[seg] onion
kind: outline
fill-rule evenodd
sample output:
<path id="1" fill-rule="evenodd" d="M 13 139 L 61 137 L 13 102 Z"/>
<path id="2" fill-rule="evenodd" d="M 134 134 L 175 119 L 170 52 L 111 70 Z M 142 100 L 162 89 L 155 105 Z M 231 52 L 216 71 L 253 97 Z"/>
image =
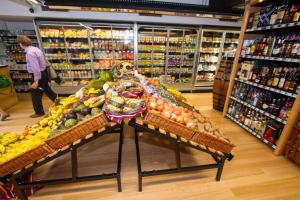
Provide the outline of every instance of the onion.
<path id="1" fill-rule="evenodd" d="M 150 101 L 149 105 L 151 109 L 155 109 L 153 110 L 157 109 L 157 103 L 153 101 Z"/>
<path id="2" fill-rule="evenodd" d="M 172 112 L 178 116 L 180 116 L 181 115 L 181 111 L 177 110 L 175 110 Z"/>
<path id="3" fill-rule="evenodd" d="M 176 120 L 177 116 L 176 114 L 172 113 L 171 114 L 171 118 L 172 120 Z"/>
<path id="4" fill-rule="evenodd" d="M 185 125 L 189 128 L 194 129 L 195 127 L 195 123 L 193 122 L 189 122 Z"/>
<path id="5" fill-rule="evenodd" d="M 162 115 L 164 117 L 169 119 L 171 116 L 171 111 L 167 110 L 163 110 Z"/>
<path id="6" fill-rule="evenodd" d="M 152 101 L 156 102 L 158 100 L 154 97 L 152 96 L 148 98 L 150 100 L 148 101 Z"/>
<path id="7" fill-rule="evenodd" d="M 164 108 L 164 106 L 162 105 L 157 105 L 156 109 L 159 111 L 162 111 Z"/>
<path id="8" fill-rule="evenodd" d="M 189 117 L 185 116 L 183 117 L 183 121 L 186 125 L 190 120 Z"/>
<path id="9" fill-rule="evenodd" d="M 199 117 L 198 120 L 200 123 L 204 123 L 205 121 L 206 120 L 202 117 Z"/>
<path id="10" fill-rule="evenodd" d="M 177 116 L 176 121 L 180 123 L 183 123 L 183 117 L 181 116 Z"/>
<path id="11" fill-rule="evenodd" d="M 157 101 L 157 105 L 160 106 L 160 105 L 164 105 L 165 102 L 161 99 L 158 99 Z"/>

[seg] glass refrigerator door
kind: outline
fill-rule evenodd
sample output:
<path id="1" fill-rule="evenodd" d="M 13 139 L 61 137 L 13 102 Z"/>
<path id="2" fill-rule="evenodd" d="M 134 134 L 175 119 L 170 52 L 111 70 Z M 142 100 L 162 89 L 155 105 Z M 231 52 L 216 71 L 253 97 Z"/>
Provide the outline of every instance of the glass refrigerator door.
<path id="1" fill-rule="evenodd" d="M 197 38 L 197 29 L 171 29 L 169 35 L 167 61 L 167 83 L 171 84 L 175 84 L 175 87 L 180 90 L 187 90 L 192 89 L 193 76 L 194 68 L 194 60 L 196 48 Z"/>
<path id="2" fill-rule="evenodd" d="M 99 73 L 106 70 L 111 70 L 111 69 L 113 65 L 113 50 L 112 31 L 112 27 L 109 25 L 97 25 L 93 24 L 92 26 L 92 30 L 90 32 L 90 39 L 92 55 L 92 59 L 93 63 L 95 76 L 98 77 Z"/>
<path id="3" fill-rule="evenodd" d="M 93 75 L 91 65 L 91 59 L 88 35 L 88 29 L 79 24 L 78 25 L 70 24 L 71 25 L 66 24 L 68 25 L 63 25 L 64 31 L 65 41 L 69 63 L 71 77 L 73 80 L 74 85 L 83 85 L 84 81 L 85 80 L 89 80 L 93 78 Z"/>
<path id="4" fill-rule="evenodd" d="M 133 27 L 131 26 L 112 26 L 112 38 L 113 58 L 113 66 L 117 66 L 124 62 L 126 62 L 130 63 L 134 66 L 134 46 Z"/>
<path id="5" fill-rule="evenodd" d="M 196 81 L 195 86 L 198 87 L 205 87 L 205 89 L 209 88 L 212 89 L 212 87 L 216 71 L 220 62 L 221 51 L 222 47 L 223 39 L 223 31 L 203 30 L 202 32 L 200 48 L 199 63 L 198 65 Z"/>
<path id="6" fill-rule="evenodd" d="M 62 24 L 57 24 L 41 23 L 39 26 L 39 33 L 41 45 L 45 54 L 46 59 L 50 64 L 56 71 L 60 76 L 63 80 L 64 84 L 65 85 L 73 86 L 72 80 L 72 76 L 71 71 L 70 64 L 68 61 L 67 54 L 67 50 L 65 38 L 65 34 L 64 29 Z"/>
<path id="7" fill-rule="evenodd" d="M 146 76 L 151 77 L 155 79 L 163 79 L 163 75 L 165 75 L 165 69 L 166 49 L 167 33 L 168 33 L 166 28 L 156 27 L 140 27 L 138 31 L 138 69 L 140 73 Z"/>
<path id="8" fill-rule="evenodd" d="M 171 29 L 169 35 L 168 41 L 167 58 L 167 75 L 166 79 L 167 83 L 172 84 L 176 84 L 177 86 L 185 81 L 185 79 L 181 77 L 181 70 L 183 54 L 183 48 L 184 30 L 182 29 Z"/>
<path id="9" fill-rule="evenodd" d="M 224 45 L 223 49 L 224 49 L 222 53 L 223 53 L 223 56 L 231 58 L 234 58 L 238 43 L 239 36 L 239 32 L 237 31 L 229 31 L 225 33 L 225 38 Z"/>

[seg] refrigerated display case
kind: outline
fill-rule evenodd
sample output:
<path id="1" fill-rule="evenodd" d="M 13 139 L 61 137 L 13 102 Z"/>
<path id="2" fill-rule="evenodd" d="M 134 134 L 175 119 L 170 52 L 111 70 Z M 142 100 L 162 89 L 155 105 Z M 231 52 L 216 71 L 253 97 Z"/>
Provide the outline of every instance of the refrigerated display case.
<path id="1" fill-rule="evenodd" d="M 165 27 L 142 26 L 138 28 L 138 56 L 137 67 L 139 72 L 147 77 L 151 77 L 155 79 L 159 79 L 165 74 L 166 70 L 166 51 L 167 47 L 168 31 L 166 27 Z"/>
<path id="2" fill-rule="evenodd" d="M 31 39 L 33 47 L 39 45 L 36 38 L 36 34 L 34 30 L 13 30 L 15 31 L 2 30 L 0 33 L 0 46 L 3 46 L 0 50 L 0 55 L 0 60 L 3 59 L 3 64 L 8 65 L 9 67 L 10 75 L 13 81 L 13 84 L 17 92 L 29 92 L 32 79 L 32 76 L 27 72 L 26 65 L 25 52 L 20 46 L 17 40 L 17 35 L 25 35 Z"/>
<path id="3" fill-rule="evenodd" d="M 64 81 L 59 85 L 52 81 L 52 86 L 56 92 L 60 94 L 69 93 L 73 93 L 83 86 L 87 81 L 98 77 L 100 72 L 104 70 L 111 70 L 113 66 L 117 65 L 122 62 L 129 62 L 133 64 L 134 60 L 134 50 L 133 25 L 127 25 L 93 23 L 44 21 L 37 21 L 36 23 L 39 34 L 40 46 L 44 51 L 46 59 L 57 72 Z"/>
<path id="4" fill-rule="evenodd" d="M 196 50 L 198 35 L 198 28 L 189 28 L 165 26 L 161 27 L 153 26 L 140 26 L 138 29 L 138 60 L 137 65 L 140 73 L 171 85 L 180 90 L 192 90 L 193 86 L 193 82 Z"/>
<path id="5" fill-rule="evenodd" d="M 198 38 L 198 29 L 194 28 L 170 28 L 169 33 L 167 49 L 167 71 L 166 75 L 167 78 L 166 83 L 171 84 L 176 88 L 180 90 L 192 90 L 193 86 L 193 82 L 195 67 L 195 58 L 197 49 L 196 49 Z"/>
<path id="6" fill-rule="evenodd" d="M 133 64 L 134 60 L 134 44 L 133 25 L 109 25 L 91 24 L 92 30 L 90 31 L 91 45 L 93 60 L 92 60 L 96 76 L 99 74 L 99 71 L 106 70 L 111 70 L 113 66 L 117 65 L 122 62 L 128 62 Z"/>
<path id="7" fill-rule="evenodd" d="M 128 62 L 134 64 L 139 72 L 144 75 L 161 81 L 174 87 L 179 90 L 184 90 L 189 91 L 207 89 L 212 90 L 214 77 L 222 56 L 230 56 L 237 46 L 238 31 L 224 30 L 193 26 L 187 27 L 164 25 L 121 24 L 111 23 L 81 22 L 65 22 L 54 20 L 36 20 L 36 25 L 39 36 L 39 43 L 52 67 L 58 72 L 63 79 L 63 83 L 60 85 L 53 83 L 54 88 L 59 94 L 75 92 L 92 78 L 97 78 L 101 71 L 110 70 L 115 66 L 123 62 Z"/>
<path id="8" fill-rule="evenodd" d="M 225 38 L 222 52 L 222 56 L 230 58 L 234 58 L 238 43 L 239 35 L 240 32 L 238 31 L 226 31 L 225 34 Z"/>
<path id="9" fill-rule="evenodd" d="M 213 30 L 203 29 L 201 32 L 201 36 L 199 52 L 199 58 L 197 70 L 197 74 L 195 83 L 195 87 L 210 89 L 212 88 L 213 83 L 216 71 L 220 63 L 220 60 L 222 52 L 222 47 L 224 39 L 224 33 L 223 31 Z"/>
<path id="10" fill-rule="evenodd" d="M 202 89 L 207 90 L 211 90 L 213 86 L 213 82 L 215 78 L 215 75 L 219 67 L 221 60 L 222 56 L 233 58 L 238 44 L 239 31 L 225 30 L 202 29 L 201 32 L 198 64 L 195 82 L 194 86 L 197 91 Z"/>

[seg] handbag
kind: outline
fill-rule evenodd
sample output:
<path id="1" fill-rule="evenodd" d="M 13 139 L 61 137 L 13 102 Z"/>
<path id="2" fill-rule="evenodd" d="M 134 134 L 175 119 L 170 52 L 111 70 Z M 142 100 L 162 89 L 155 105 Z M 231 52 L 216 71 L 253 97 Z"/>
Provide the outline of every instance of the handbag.
<path id="1" fill-rule="evenodd" d="M 49 79 L 49 80 L 53 80 L 58 84 L 59 84 L 63 81 L 62 80 L 53 68 L 52 66 L 47 66 L 47 71 Z"/>

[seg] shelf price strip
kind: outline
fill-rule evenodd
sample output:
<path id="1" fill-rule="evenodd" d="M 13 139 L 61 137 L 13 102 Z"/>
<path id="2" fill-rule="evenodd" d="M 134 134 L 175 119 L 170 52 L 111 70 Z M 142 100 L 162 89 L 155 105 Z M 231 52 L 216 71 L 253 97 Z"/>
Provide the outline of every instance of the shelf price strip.
<path id="1" fill-rule="evenodd" d="M 269 113 L 257 108 L 258 107 L 256 107 L 252 105 L 242 101 L 232 96 L 230 98 L 235 101 L 240 103 L 258 112 L 275 120 L 281 123 L 286 124 L 286 121 L 279 118 Z"/>
<path id="2" fill-rule="evenodd" d="M 246 32 L 251 32 L 265 30 L 269 30 L 288 27 L 300 26 L 300 22 L 298 22 L 294 23 L 283 24 L 268 26 L 255 28 L 247 29 Z"/>
<path id="3" fill-rule="evenodd" d="M 242 55 L 239 57 L 244 58 L 256 59 L 265 60 L 277 61 L 292 62 L 296 62 L 296 63 L 300 62 L 300 59 L 286 58 L 269 57 L 265 56 L 256 56 L 246 55 Z"/>
<path id="4" fill-rule="evenodd" d="M 272 144 L 266 140 L 267 139 L 262 138 L 262 136 L 251 129 L 238 121 L 234 118 L 228 114 L 226 116 L 230 119 L 236 123 L 244 129 L 246 130 L 257 138 L 262 141 L 266 144 L 274 149 L 276 149 L 276 145 Z"/>

